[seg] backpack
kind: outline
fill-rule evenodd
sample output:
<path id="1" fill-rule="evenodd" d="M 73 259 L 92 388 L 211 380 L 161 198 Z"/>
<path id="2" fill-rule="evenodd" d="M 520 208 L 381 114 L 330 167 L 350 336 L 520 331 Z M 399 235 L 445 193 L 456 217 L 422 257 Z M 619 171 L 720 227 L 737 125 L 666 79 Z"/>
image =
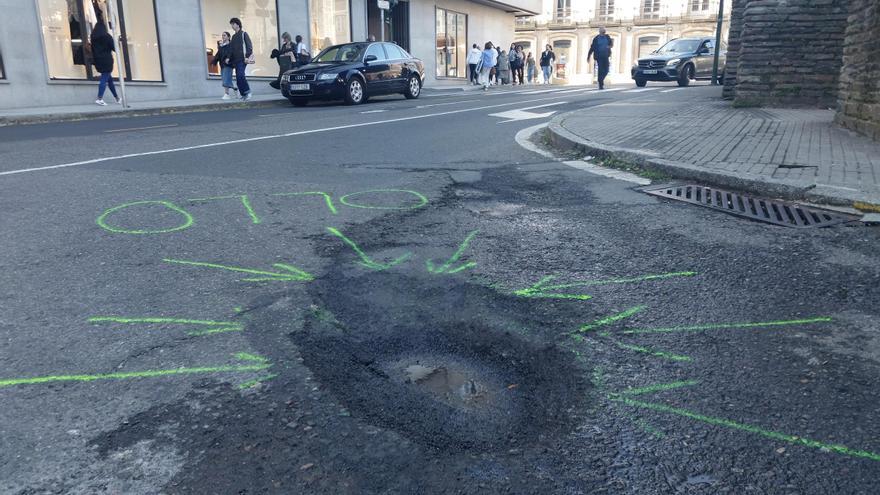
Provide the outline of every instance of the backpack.
<path id="1" fill-rule="evenodd" d="M 610 40 L 607 35 L 599 35 L 594 39 L 595 47 L 595 51 L 596 57 L 607 58 L 611 56 L 611 51 Z"/>

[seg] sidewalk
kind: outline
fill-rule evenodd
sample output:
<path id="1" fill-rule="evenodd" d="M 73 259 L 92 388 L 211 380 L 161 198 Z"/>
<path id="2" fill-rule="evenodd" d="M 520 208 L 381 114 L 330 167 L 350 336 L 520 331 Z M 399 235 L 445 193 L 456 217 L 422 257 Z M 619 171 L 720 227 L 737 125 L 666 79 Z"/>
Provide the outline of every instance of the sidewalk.
<path id="1" fill-rule="evenodd" d="M 760 194 L 871 209 L 871 205 L 880 205 L 880 143 L 834 126 L 832 110 L 806 109 L 733 108 L 729 102 L 720 98 L 721 88 L 684 88 L 668 95 L 652 91 L 635 101 L 622 101 L 558 115 L 549 124 L 550 139 L 555 146 L 566 149 L 577 149 L 590 155 L 610 157 L 681 179 L 689 179 Z"/>

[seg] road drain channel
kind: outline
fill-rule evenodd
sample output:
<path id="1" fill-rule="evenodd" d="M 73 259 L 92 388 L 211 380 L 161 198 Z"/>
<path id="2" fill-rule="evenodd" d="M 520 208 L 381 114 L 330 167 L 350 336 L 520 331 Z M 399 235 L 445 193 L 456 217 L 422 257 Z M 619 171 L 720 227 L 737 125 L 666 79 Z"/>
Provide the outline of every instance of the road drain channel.
<path id="1" fill-rule="evenodd" d="M 787 227 L 800 228 L 813 228 L 824 227 L 858 220 L 859 217 L 839 212 L 809 207 L 794 203 L 755 197 L 748 195 L 707 186 L 691 184 L 676 184 L 641 188 L 644 193 L 660 197 L 707 207 L 750 219 Z"/>

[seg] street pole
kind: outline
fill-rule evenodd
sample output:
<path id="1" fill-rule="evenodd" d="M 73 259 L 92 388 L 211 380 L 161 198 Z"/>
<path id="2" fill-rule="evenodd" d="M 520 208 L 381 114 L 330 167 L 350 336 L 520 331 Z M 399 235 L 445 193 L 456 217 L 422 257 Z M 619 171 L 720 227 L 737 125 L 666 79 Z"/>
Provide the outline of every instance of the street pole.
<path id="1" fill-rule="evenodd" d="M 111 26 L 111 34 L 113 41 L 114 51 L 116 55 L 120 86 L 121 88 L 121 98 L 123 109 L 128 107 L 127 103 L 125 85 L 125 74 L 124 57 L 121 51 L 123 48 L 117 41 L 116 29 L 118 25 L 118 18 L 116 13 L 112 6 L 112 2 L 107 2 L 106 4 L 108 12 L 108 21 L 112 19 Z"/>
<path id="2" fill-rule="evenodd" d="M 380 41 L 384 42 L 385 40 L 385 9 L 381 8 L 380 9 Z"/>
<path id="3" fill-rule="evenodd" d="M 724 0 L 719 0 L 719 7 L 717 19 L 715 49 L 711 85 L 718 85 L 718 75 L 719 61 L 721 45 L 723 20 Z"/>

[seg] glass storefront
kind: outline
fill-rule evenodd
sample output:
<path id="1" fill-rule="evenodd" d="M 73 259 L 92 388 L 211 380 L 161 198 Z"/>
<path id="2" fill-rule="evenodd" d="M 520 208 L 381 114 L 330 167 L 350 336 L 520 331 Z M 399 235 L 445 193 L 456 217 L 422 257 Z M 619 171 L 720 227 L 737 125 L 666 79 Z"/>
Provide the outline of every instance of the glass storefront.
<path id="1" fill-rule="evenodd" d="M 572 44 L 572 40 L 555 40 L 552 44 L 556 59 L 555 77 L 562 79 L 567 79 L 569 70 L 570 54 Z"/>
<path id="2" fill-rule="evenodd" d="M 141 81 L 163 81 L 154 0 L 111 0 L 109 7 L 106 0 L 37 0 L 41 24 L 41 28 L 50 79 L 93 79 L 99 77 L 91 63 L 91 56 L 88 38 L 99 17 L 108 18 L 107 14 L 112 8 L 120 24 L 115 33 L 124 44 L 122 54 L 126 80 Z M 114 77 L 119 75 L 118 63 L 114 63 Z"/>
<path id="3" fill-rule="evenodd" d="M 436 76 L 442 78 L 465 78 L 467 67 L 466 61 L 467 51 L 466 41 L 467 37 L 467 15 L 443 9 L 436 8 Z"/>
<path id="4" fill-rule="evenodd" d="M 230 18 L 237 17 L 242 21 L 242 27 L 252 41 L 255 63 L 247 65 L 247 76 L 262 77 L 276 77 L 279 70 L 278 63 L 270 57 L 271 51 L 279 47 L 279 36 L 276 0 L 201 0 L 201 11 L 205 41 L 205 55 L 209 74 L 220 74 L 219 66 L 210 63 L 216 52 L 223 32 L 228 32 L 231 37 L 234 33 L 229 23 Z"/>
<path id="5" fill-rule="evenodd" d="M 311 54 L 314 56 L 327 47 L 338 44 L 351 42 L 351 21 L 349 0 L 309 0 Z"/>

